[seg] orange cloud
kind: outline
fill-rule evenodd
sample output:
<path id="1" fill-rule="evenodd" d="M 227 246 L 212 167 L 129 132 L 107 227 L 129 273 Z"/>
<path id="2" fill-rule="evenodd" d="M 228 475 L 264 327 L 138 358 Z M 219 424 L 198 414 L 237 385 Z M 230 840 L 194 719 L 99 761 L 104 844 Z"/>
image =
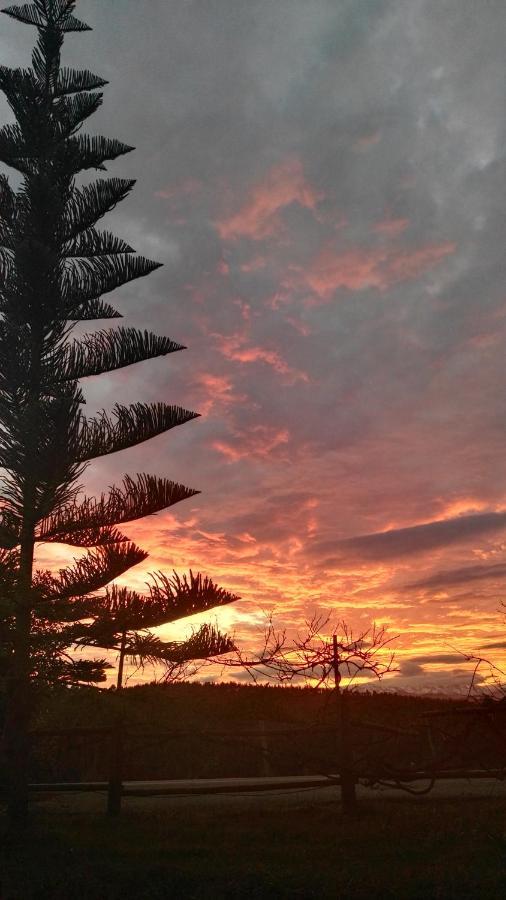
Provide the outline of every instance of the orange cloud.
<path id="1" fill-rule="evenodd" d="M 353 291 L 359 291 L 369 288 L 374 288 L 383 291 L 400 282 L 416 278 L 437 264 L 446 257 L 455 252 L 456 244 L 452 242 L 444 242 L 440 244 L 432 244 L 416 249 L 407 249 L 380 247 L 365 249 L 357 247 L 338 253 L 331 244 L 323 248 L 305 271 L 300 270 L 300 277 L 296 280 L 305 284 L 323 301 L 329 300 L 337 289 L 344 288 Z"/>
<path id="2" fill-rule="evenodd" d="M 222 240 L 233 240 L 242 237 L 258 240 L 274 235 L 280 226 L 279 212 L 293 203 L 297 203 L 305 208 L 314 210 L 322 195 L 306 182 L 302 165 L 298 159 L 291 159 L 271 168 L 263 180 L 252 188 L 246 201 L 240 210 L 230 217 L 214 222 Z"/>

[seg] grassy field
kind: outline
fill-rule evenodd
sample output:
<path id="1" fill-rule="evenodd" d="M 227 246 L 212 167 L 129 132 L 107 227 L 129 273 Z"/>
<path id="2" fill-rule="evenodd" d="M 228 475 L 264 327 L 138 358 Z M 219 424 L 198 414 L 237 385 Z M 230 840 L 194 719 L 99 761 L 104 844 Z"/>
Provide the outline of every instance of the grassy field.
<path id="1" fill-rule="evenodd" d="M 68 797 L 34 803 L 29 854 L 5 853 L 2 859 L 2 900 L 112 900 L 186 898 L 269 900 L 273 898 L 347 898 L 397 898 L 431 898 L 504 898 L 506 894 L 506 810 L 504 800 L 485 799 L 447 800 L 425 798 L 373 799 L 361 803 L 358 813 L 348 821 L 330 791 L 328 800 L 314 804 L 303 793 L 285 803 L 281 798 L 247 800 L 233 805 L 217 798 L 202 804 L 171 800 L 127 800 L 121 818 L 109 821 L 103 814 L 103 797 Z"/>

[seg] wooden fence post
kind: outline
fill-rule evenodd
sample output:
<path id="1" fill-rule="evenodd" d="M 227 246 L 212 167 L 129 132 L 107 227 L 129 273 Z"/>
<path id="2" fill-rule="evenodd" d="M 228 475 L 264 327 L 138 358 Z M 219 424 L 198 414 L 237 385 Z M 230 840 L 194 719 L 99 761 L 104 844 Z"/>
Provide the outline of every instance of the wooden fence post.
<path id="1" fill-rule="evenodd" d="M 272 777 L 272 770 L 267 729 L 265 720 L 259 720 L 258 724 L 260 748 L 260 777 Z"/>
<path id="2" fill-rule="evenodd" d="M 346 812 L 352 812 L 356 807 L 356 782 L 352 767 L 352 754 L 348 698 L 347 692 L 340 689 L 341 676 L 339 670 L 339 658 L 337 636 L 333 634 L 333 662 L 336 698 L 337 728 L 338 738 L 337 742 L 339 775 L 340 775 L 341 797 L 343 808 Z"/>
<path id="3" fill-rule="evenodd" d="M 118 719 L 111 729 L 109 750 L 110 754 L 109 761 L 110 766 L 109 771 L 109 778 L 107 808 L 107 814 L 110 816 L 119 816 L 121 809 L 121 805 L 123 789 L 122 777 L 123 773 L 123 746 L 124 738 L 123 723 L 121 719 Z"/>

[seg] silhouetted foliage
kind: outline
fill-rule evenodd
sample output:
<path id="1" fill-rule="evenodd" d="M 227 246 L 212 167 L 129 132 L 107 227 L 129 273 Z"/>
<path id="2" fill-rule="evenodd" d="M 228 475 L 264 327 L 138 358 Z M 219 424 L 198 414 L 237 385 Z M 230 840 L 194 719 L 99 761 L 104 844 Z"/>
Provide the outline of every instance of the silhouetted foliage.
<path id="1" fill-rule="evenodd" d="M 196 672 L 187 666 L 199 660 L 206 660 L 236 650 L 234 643 L 227 635 L 222 635 L 216 627 L 204 624 L 185 641 L 164 641 L 152 633 L 152 629 L 239 599 L 238 597 L 218 586 L 209 578 L 190 571 L 189 576 L 180 577 L 175 571 L 171 578 L 161 573 L 153 573 L 145 595 L 118 585 L 112 585 L 101 598 L 94 601 L 92 613 L 93 621 L 85 626 L 84 633 L 77 643 L 83 646 L 90 646 L 115 650 L 119 653 L 117 687 L 122 688 L 124 659 L 128 658 L 139 667 L 149 664 L 163 666 L 163 679 L 172 681 Z"/>
<path id="2" fill-rule="evenodd" d="M 185 349 L 172 339 L 132 328 L 107 328 L 70 340 L 75 323 L 119 318 L 120 314 L 102 298 L 119 286 L 153 272 L 160 264 L 136 255 L 126 242 L 96 227 L 98 221 L 131 191 L 134 181 L 106 177 L 80 188 L 75 177 L 89 170 L 105 171 L 105 164 L 133 149 L 117 140 L 83 134 L 82 123 L 100 107 L 105 80 L 86 71 L 60 67 L 60 53 L 65 33 L 90 29 L 74 16 L 75 0 L 36 0 L 3 10 L 10 17 L 36 27 L 38 34 L 30 68 L 0 67 L 0 85 L 16 120 L 0 128 L 0 162 L 18 172 L 20 184 L 15 191 L 4 174 L 0 176 L 0 460 L 3 474 L 0 504 L 1 673 L 7 681 L 7 708 L 5 733 L 12 822 L 22 826 L 27 813 L 27 735 L 31 708 L 30 685 L 34 679 L 72 682 L 104 678 L 104 660 L 76 661 L 66 650 L 83 637 L 82 618 L 98 620 L 93 610 L 103 611 L 103 600 L 95 593 L 147 556 L 115 526 L 158 512 L 197 493 L 194 489 L 149 474 L 130 475 L 97 499 L 83 495 L 80 480 L 90 459 L 128 448 L 192 419 L 197 415 L 174 405 L 135 403 L 87 419 L 82 410 L 83 394 L 77 381 Z M 34 571 L 34 548 L 37 542 L 58 542 L 89 549 L 82 557 L 57 573 Z M 213 594 L 215 602 L 230 602 L 235 597 Z M 209 634 L 208 649 L 219 647 Z M 209 594 L 203 608 L 214 605 Z"/>

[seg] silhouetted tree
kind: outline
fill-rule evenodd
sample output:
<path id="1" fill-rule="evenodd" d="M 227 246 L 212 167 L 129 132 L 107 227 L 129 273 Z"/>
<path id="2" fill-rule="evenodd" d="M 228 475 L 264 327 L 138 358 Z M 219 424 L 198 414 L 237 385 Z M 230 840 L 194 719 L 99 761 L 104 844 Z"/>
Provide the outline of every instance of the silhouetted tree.
<path id="1" fill-rule="evenodd" d="M 160 573 L 153 573 L 145 595 L 113 584 L 93 607 L 93 622 L 85 625 L 83 635 L 75 642 L 82 646 L 90 646 L 117 651 L 118 657 L 117 689 L 123 686 L 124 660 L 129 659 L 141 667 L 147 664 L 161 665 L 164 671 L 163 680 L 174 680 L 188 674 L 188 665 L 198 660 L 207 660 L 236 650 L 233 640 L 213 626 L 204 624 L 183 641 L 164 641 L 152 633 L 152 629 L 207 611 L 212 608 L 236 601 L 238 597 L 218 586 L 210 578 L 190 572 L 189 577 L 175 573 L 170 577 Z"/>
<path id="2" fill-rule="evenodd" d="M 60 66 L 60 53 L 65 33 L 90 30 L 74 16 L 75 0 L 38 0 L 3 10 L 10 17 L 36 27 L 38 34 L 30 68 L 0 68 L 0 84 L 16 120 L 0 128 L 0 161 L 18 172 L 20 186 L 14 191 L 4 174 L 0 176 L 0 463 L 4 471 L 0 515 L 0 573 L 3 662 L 7 672 L 7 706 L 4 741 L 7 763 L 11 829 L 20 829 L 26 820 L 28 744 L 32 678 L 53 661 L 62 678 L 100 679 L 105 661 L 75 662 L 63 652 L 82 634 L 82 620 L 92 618 L 97 603 L 103 605 L 96 593 L 148 555 L 118 530 L 117 526 L 164 509 L 199 492 L 172 481 L 147 474 L 128 476 L 97 498 L 84 496 L 78 482 L 90 460 L 133 446 L 194 418 L 197 414 L 167 403 L 120 405 L 87 419 L 82 412 L 83 395 L 77 380 L 185 349 L 173 340 L 133 328 L 106 328 L 70 340 L 70 333 L 77 322 L 121 318 L 120 314 L 103 299 L 103 295 L 156 269 L 159 264 L 137 255 L 126 242 L 96 227 L 96 223 L 131 191 L 134 181 L 104 177 L 80 187 L 75 181 L 80 172 L 105 169 L 105 164 L 133 149 L 117 140 L 81 133 L 82 123 L 100 107 L 105 80 L 91 73 Z M 34 548 L 38 542 L 58 542 L 86 549 L 87 553 L 56 574 L 34 571 Z"/>
<path id="3" fill-rule="evenodd" d="M 353 690 L 366 677 L 381 680 L 384 676 L 396 671 L 394 656 L 389 647 L 395 637 L 389 636 L 384 626 L 374 625 L 357 633 L 344 620 L 336 619 L 331 615 L 316 614 L 305 622 L 301 631 L 290 637 L 284 629 L 278 630 L 270 616 L 263 631 L 260 649 L 255 652 L 238 650 L 229 657 L 221 661 L 225 669 L 241 668 L 247 671 L 255 683 L 262 682 L 288 684 L 304 684 L 318 689 L 322 687 L 339 687 L 342 677 L 347 679 L 346 690 Z M 336 651 L 338 658 L 338 665 L 336 674 Z"/>

